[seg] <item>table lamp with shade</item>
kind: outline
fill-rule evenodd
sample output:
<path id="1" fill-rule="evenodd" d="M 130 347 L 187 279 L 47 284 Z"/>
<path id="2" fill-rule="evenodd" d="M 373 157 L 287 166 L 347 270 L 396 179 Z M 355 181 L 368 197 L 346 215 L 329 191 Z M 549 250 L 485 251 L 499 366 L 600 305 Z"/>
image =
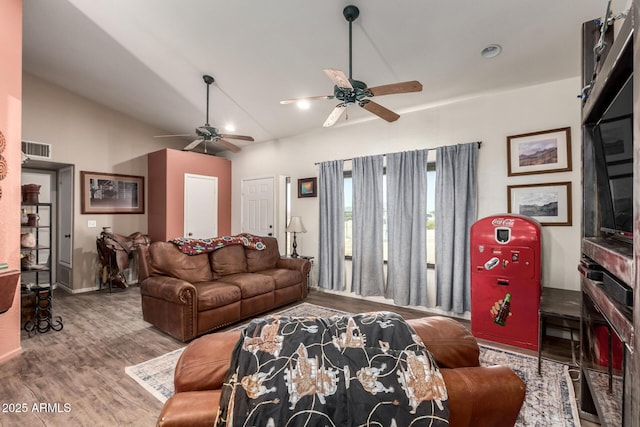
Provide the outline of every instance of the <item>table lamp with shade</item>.
<path id="1" fill-rule="evenodd" d="M 296 233 L 305 233 L 306 229 L 304 225 L 300 216 L 292 216 L 288 225 L 286 228 L 286 232 L 293 232 L 293 251 L 291 255 L 293 257 L 298 257 L 296 237 Z"/>

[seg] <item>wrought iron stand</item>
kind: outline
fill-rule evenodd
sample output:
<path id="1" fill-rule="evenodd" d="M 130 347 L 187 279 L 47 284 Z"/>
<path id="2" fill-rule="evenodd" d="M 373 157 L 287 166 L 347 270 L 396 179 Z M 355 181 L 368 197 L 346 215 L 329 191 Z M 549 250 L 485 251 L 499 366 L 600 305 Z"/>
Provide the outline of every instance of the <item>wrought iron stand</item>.
<path id="1" fill-rule="evenodd" d="M 61 316 L 52 316 L 52 290 L 50 286 L 34 286 L 30 290 L 35 293 L 35 319 L 27 321 L 24 326 L 24 330 L 27 332 L 29 337 L 31 337 L 32 333 L 45 333 L 50 330 L 59 331 L 63 329 L 63 325 Z"/>

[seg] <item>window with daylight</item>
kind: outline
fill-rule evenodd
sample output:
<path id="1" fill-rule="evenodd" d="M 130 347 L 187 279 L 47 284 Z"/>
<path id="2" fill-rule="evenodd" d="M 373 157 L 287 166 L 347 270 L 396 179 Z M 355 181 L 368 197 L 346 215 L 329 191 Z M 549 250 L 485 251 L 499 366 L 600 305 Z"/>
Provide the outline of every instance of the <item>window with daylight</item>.
<path id="1" fill-rule="evenodd" d="M 429 268 L 435 268 L 435 183 L 436 179 L 435 162 L 429 162 L 427 165 L 427 222 L 426 233 L 427 255 L 426 263 Z M 352 178 L 351 171 L 345 171 L 344 176 L 344 203 L 345 209 L 344 213 L 345 241 L 345 257 L 350 260 L 352 256 L 352 223 L 353 203 Z M 387 198 L 386 171 L 383 180 L 383 203 L 384 207 L 383 222 L 383 249 L 384 261 L 387 262 L 388 250 L 387 211 Z"/>

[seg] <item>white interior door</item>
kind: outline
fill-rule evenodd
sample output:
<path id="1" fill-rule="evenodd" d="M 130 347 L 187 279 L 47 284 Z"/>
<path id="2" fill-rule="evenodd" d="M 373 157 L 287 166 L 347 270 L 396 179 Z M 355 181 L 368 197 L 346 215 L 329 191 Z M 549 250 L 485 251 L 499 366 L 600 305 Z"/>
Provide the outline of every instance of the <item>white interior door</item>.
<path id="1" fill-rule="evenodd" d="M 191 238 L 209 238 L 218 236 L 218 178 L 216 177 L 188 174 L 184 174 L 184 236 Z"/>
<path id="2" fill-rule="evenodd" d="M 248 179 L 243 180 L 242 187 L 242 213 L 243 217 L 242 224 L 242 231 L 259 236 L 274 236 L 274 180 L 272 176 L 268 178 Z"/>

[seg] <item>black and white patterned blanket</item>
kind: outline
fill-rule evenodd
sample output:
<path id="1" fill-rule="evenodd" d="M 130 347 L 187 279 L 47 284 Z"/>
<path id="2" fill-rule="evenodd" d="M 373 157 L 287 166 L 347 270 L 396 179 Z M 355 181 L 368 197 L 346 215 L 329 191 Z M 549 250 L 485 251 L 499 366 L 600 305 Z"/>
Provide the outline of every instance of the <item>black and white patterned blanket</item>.
<path id="1" fill-rule="evenodd" d="M 447 391 L 441 374 L 432 356 L 413 329 L 398 314 L 384 312 L 324 318 L 304 318 L 273 316 L 254 320 L 247 326 L 234 350 L 231 368 L 224 384 L 216 426 L 307 426 L 448 426 L 448 412 Z"/>

